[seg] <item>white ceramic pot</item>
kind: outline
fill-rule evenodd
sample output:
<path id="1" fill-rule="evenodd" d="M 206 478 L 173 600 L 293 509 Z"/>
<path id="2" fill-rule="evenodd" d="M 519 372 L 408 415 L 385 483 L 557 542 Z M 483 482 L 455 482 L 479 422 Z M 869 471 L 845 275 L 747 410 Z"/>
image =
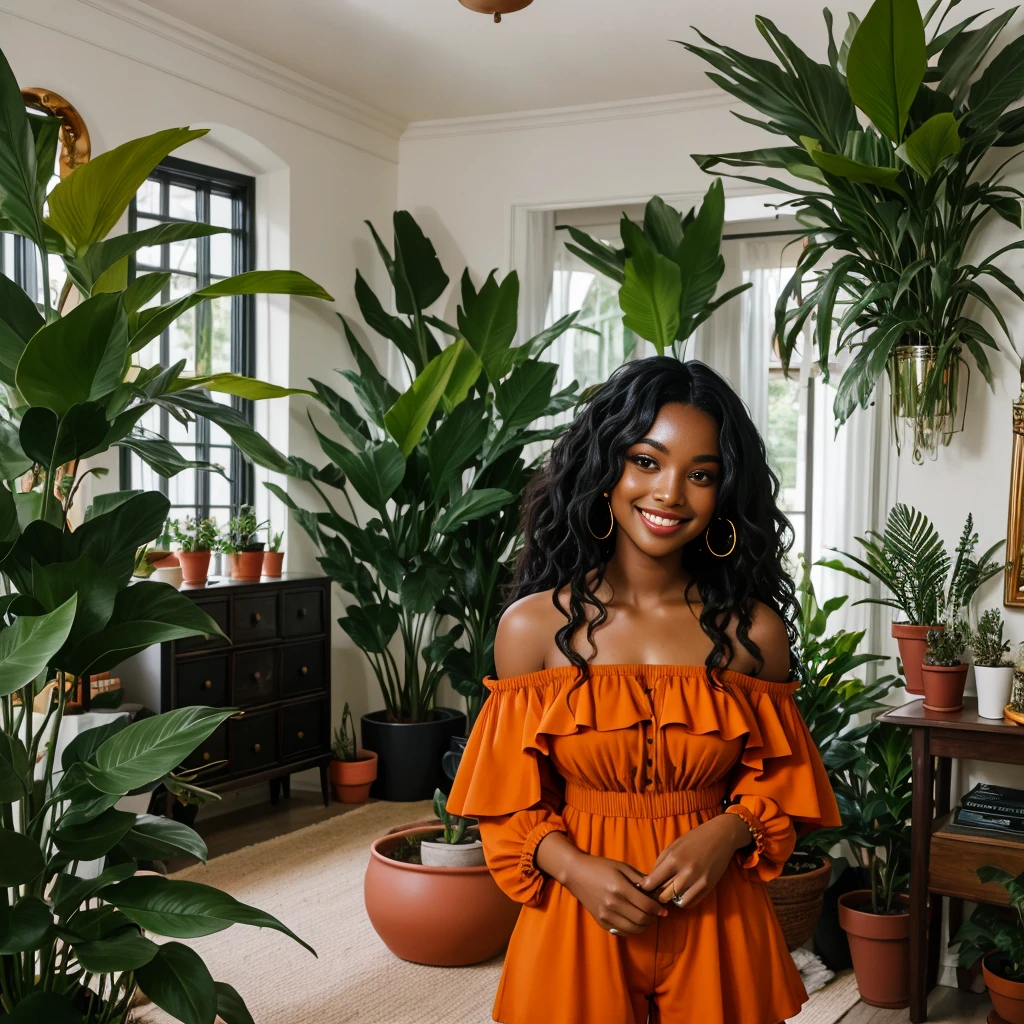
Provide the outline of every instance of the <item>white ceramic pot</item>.
<path id="1" fill-rule="evenodd" d="M 421 862 L 424 866 L 462 868 L 481 866 L 485 864 L 482 842 L 478 839 L 474 842 L 454 845 L 438 842 L 423 840 L 420 845 Z"/>
<path id="2" fill-rule="evenodd" d="M 149 578 L 151 581 L 167 583 L 177 588 L 181 586 L 183 581 L 182 569 L 177 565 L 172 567 L 160 568 L 155 569 Z"/>
<path id="3" fill-rule="evenodd" d="M 1009 701 L 1013 680 L 1014 670 L 1012 666 L 989 667 L 975 665 L 975 675 L 978 698 L 978 712 L 981 717 L 991 719 L 1003 719 L 1003 709 Z"/>

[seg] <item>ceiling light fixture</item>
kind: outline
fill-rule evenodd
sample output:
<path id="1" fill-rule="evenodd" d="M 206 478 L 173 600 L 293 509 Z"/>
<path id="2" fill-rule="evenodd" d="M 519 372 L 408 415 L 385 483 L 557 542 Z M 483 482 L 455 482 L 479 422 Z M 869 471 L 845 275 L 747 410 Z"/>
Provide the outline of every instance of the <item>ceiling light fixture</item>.
<path id="1" fill-rule="evenodd" d="M 500 23 L 503 14 L 511 13 L 521 10 L 530 5 L 533 0 L 459 0 L 463 5 L 473 11 L 493 15 L 495 23 Z"/>

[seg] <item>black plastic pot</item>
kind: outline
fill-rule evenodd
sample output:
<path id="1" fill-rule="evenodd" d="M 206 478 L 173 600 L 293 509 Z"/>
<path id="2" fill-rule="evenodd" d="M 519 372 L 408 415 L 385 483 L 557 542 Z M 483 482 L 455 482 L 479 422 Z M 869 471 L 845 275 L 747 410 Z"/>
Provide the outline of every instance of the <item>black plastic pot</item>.
<path id="1" fill-rule="evenodd" d="M 453 708 L 434 708 L 434 720 L 418 723 L 396 723 L 388 721 L 386 710 L 365 714 L 361 720 L 363 747 L 378 754 L 378 776 L 371 789 L 371 797 L 392 801 L 413 801 L 432 798 L 437 787 L 448 793 L 451 785 L 443 770 L 442 759 L 453 737 L 466 732 L 466 715 Z"/>

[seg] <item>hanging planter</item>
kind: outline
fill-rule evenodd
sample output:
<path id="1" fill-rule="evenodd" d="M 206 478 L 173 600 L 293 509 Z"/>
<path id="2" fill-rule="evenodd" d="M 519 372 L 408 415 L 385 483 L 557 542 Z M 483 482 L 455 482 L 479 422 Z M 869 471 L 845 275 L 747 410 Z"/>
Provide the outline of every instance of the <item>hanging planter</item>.
<path id="1" fill-rule="evenodd" d="M 512 13 L 519 11 L 530 5 L 533 0 L 460 0 L 463 6 L 475 12 L 492 15 L 495 23 L 500 23 L 503 14 Z"/>
<path id="2" fill-rule="evenodd" d="M 963 428 L 956 425 L 961 357 L 959 347 L 953 347 L 940 365 L 937 361 L 937 349 L 928 344 L 908 344 L 897 347 L 890 357 L 887 367 L 890 385 L 890 398 L 893 434 L 898 452 L 909 439 L 912 446 L 914 462 L 921 463 L 926 455 L 935 460 L 941 446 L 949 445 L 954 433 Z"/>

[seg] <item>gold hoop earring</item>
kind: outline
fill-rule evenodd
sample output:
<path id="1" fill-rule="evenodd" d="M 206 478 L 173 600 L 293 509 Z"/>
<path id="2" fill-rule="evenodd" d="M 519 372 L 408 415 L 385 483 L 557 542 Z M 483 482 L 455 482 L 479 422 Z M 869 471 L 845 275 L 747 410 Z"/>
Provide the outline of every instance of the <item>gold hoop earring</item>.
<path id="1" fill-rule="evenodd" d="M 737 542 L 737 532 L 734 523 L 729 519 L 720 518 L 718 522 L 728 522 L 732 531 L 732 543 L 729 549 L 723 553 L 718 553 L 712 549 L 709 538 L 710 525 L 705 532 L 705 542 L 708 550 L 714 557 L 721 558 L 728 557 L 735 549 Z"/>
<path id="2" fill-rule="evenodd" d="M 590 526 L 589 519 L 587 523 L 588 529 L 592 536 L 598 540 L 605 540 L 610 536 L 615 526 L 616 522 L 612 509 L 608 492 L 604 492 L 603 495 L 607 501 L 610 523 L 607 532 L 602 535 L 597 535 Z"/>

